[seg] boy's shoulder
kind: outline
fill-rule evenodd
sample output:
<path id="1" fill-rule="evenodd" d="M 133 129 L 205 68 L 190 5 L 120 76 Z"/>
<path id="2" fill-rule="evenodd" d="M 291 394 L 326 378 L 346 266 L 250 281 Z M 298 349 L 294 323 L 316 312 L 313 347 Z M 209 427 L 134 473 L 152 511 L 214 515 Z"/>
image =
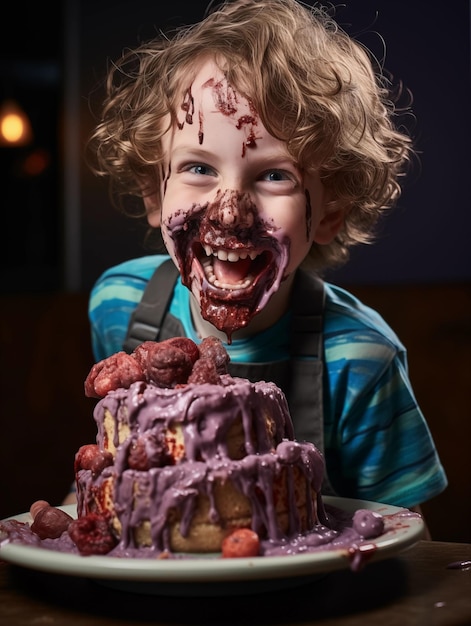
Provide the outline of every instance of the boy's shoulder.
<path id="1" fill-rule="evenodd" d="M 395 350 L 403 351 L 404 347 L 395 332 L 378 312 L 364 303 L 346 289 L 325 281 L 325 294 L 324 329 L 326 335 L 334 338 L 346 333 L 360 337 L 367 336 L 392 345 Z"/>
<path id="2" fill-rule="evenodd" d="M 167 255 L 149 255 L 125 261 L 109 268 L 101 274 L 92 287 L 89 300 L 89 310 L 93 316 L 98 311 L 110 311 L 124 306 L 134 308 L 141 299 L 146 287 L 156 268 L 169 258 Z"/>
<path id="3" fill-rule="evenodd" d="M 162 254 L 160 255 L 149 255 L 130 259 L 113 266 L 103 272 L 96 282 L 97 285 L 104 282 L 112 281 L 116 279 L 140 279 L 147 283 L 156 269 L 165 261 L 170 257 Z"/>

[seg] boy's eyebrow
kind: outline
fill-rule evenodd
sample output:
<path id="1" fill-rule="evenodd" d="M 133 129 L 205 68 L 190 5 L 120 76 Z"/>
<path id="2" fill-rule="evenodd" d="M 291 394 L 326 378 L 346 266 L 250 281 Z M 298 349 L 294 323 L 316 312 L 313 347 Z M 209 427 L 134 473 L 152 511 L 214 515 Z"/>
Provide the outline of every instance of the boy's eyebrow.
<path id="1" fill-rule="evenodd" d="M 170 154 L 174 157 L 175 156 L 179 156 L 180 154 L 185 155 L 199 157 L 204 157 L 212 154 L 212 152 L 203 148 L 197 147 L 190 145 L 180 145 L 170 150 Z"/>
<path id="2" fill-rule="evenodd" d="M 213 152 L 204 148 L 194 146 L 189 144 L 188 146 L 184 145 L 180 145 L 169 151 L 172 158 L 186 156 L 184 157 L 195 159 L 205 159 L 215 155 Z M 263 161 L 267 167 L 278 167 L 290 165 L 300 171 L 299 165 L 287 152 L 281 151 L 270 155 L 260 155 L 260 161 Z M 256 157 L 256 149 L 251 156 Z"/>

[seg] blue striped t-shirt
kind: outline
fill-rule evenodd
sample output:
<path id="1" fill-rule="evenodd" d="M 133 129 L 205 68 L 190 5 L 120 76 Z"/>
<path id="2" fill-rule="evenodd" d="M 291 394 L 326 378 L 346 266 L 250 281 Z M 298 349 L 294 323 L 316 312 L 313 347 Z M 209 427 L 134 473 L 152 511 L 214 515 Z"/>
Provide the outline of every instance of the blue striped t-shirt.
<path id="1" fill-rule="evenodd" d="M 447 480 L 423 414 L 417 404 L 408 376 L 406 351 L 397 336 L 379 315 L 346 291 L 326 282 L 326 301 L 324 315 L 325 378 L 324 391 L 324 441 L 326 462 L 329 478 L 337 493 L 341 496 L 411 507 L 430 499 L 445 489 Z M 140 300 L 148 281 L 158 265 L 169 257 L 163 255 L 153 255 L 127 261 L 105 271 L 92 289 L 89 306 L 93 350 L 97 361 L 121 350 L 125 338 L 130 317 Z M 287 359 L 289 355 L 289 315 L 285 315 L 276 325 L 250 338 L 235 340 L 226 347 L 232 362 L 262 362 Z M 178 279 L 169 310 L 181 322 L 187 336 L 200 343 L 190 316 L 190 291 Z"/>

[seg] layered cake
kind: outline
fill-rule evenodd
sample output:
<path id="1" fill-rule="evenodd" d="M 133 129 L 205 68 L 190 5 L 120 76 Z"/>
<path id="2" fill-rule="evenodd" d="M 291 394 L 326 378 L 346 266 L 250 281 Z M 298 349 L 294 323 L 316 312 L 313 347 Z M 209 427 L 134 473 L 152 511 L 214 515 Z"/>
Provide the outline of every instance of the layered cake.
<path id="1" fill-rule="evenodd" d="M 322 497 L 320 491 L 324 470 L 323 457 L 313 444 L 295 441 L 285 396 L 273 383 L 234 378 L 227 373 L 228 356 L 221 343 L 211 336 L 197 345 L 184 337 L 142 344 L 130 355 L 120 352 L 94 365 L 85 382 L 86 395 L 98 398 L 94 414 L 98 430 L 96 443 L 82 446 L 74 457 L 78 504 L 75 513 L 42 500 L 34 501 L 24 521 L 11 518 L 0 522 L 0 550 L 13 543 L 83 556 L 102 555 L 118 558 L 182 559 L 207 557 L 214 552 L 223 558 L 262 557 L 298 555 L 327 550 L 341 551 L 353 571 L 358 571 L 375 555 L 378 546 L 388 547 L 392 539 L 411 532 L 418 539 L 425 528 L 419 514 L 401 508 L 383 515 L 388 505 L 354 509 L 346 502 L 346 510 Z"/>
<path id="2" fill-rule="evenodd" d="M 223 543 L 237 529 L 247 529 L 262 540 L 278 541 L 310 530 L 319 523 L 318 510 L 323 472 L 323 457 L 313 444 L 294 441 L 293 428 L 284 394 L 273 382 L 253 382 L 227 374 L 228 355 L 220 341 L 211 336 L 198 344 L 184 338 L 142 343 L 131 355 L 119 353 L 95 365 L 85 381 L 85 394 L 99 398 L 93 414 L 98 428 L 96 444 L 83 446 L 76 455 L 75 465 L 79 522 L 84 527 L 105 524 L 114 542 L 122 548 L 150 548 L 160 552 L 208 553 L 221 551 Z M 96 531 L 106 537 L 106 531 Z"/>

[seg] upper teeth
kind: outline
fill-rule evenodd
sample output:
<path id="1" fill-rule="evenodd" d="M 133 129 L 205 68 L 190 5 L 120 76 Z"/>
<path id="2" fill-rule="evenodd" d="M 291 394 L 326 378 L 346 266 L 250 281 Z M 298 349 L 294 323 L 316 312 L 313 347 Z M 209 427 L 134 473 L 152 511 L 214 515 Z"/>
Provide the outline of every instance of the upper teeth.
<path id="1" fill-rule="evenodd" d="M 238 251 L 234 250 L 228 251 L 221 249 L 215 250 L 208 245 L 204 245 L 204 249 L 207 256 L 214 256 L 223 261 L 235 262 L 241 259 L 245 259 L 248 255 L 251 260 L 254 260 L 258 256 L 257 252 L 253 251 L 242 250 Z"/>
<path id="2" fill-rule="evenodd" d="M 249 273 L 245 278 L 235 283 L 226 283 L 216 278 L 213 267 L 211 257 L 215 257 L 222 261 L 236 262 L 240 259 L 244 259 L 249 256 L 252 260 L 256 258 L 257 252 L 239 251 L 214 250 L 209 246 L 204 246 L 207 257 L 202 261 L 202 265 L 206 278 L 210 284 L 216 287 L 231 290 L 238 290 L 248 288 L 254 279 L 253 275 Z"/>

